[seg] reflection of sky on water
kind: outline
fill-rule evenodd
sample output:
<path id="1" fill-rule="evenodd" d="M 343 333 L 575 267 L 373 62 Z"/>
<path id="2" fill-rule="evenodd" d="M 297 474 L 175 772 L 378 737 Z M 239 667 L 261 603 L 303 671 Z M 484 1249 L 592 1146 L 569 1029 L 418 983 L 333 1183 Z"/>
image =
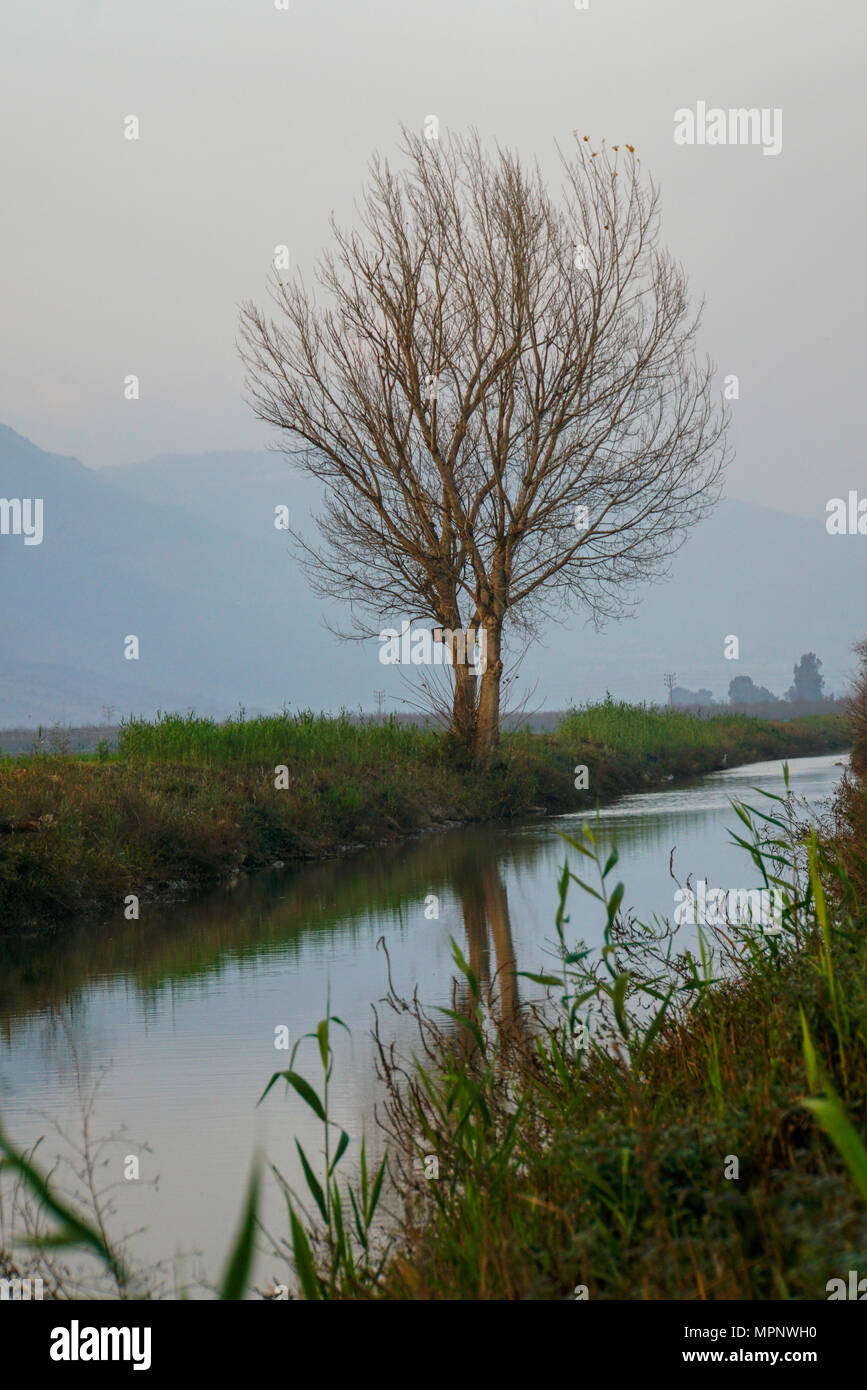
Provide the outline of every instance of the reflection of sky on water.
<path id="1" fill-rule="evenodd" d="M 507 878 L 512 915 L 517 927 L 516 944 L 523 968 L 527 950 L 532 956 L 539 939 L 551 937 L 550 930 L 539 933 L 540 915 L 551 924 L 557 901 L 554 875 L 568 855 L 568 846 L 550 833 L 554 828 L 579 841 L 588 825 L 605 853 L 616 844 L 620 860 L 609 881 L 620 879 L 625 883 L 624 908 L 633 910 L 643 920 L 672 916 L 676 886 L 670 875 L 670 863 L 679 882 L 703 878 L 714 887 L 758 887 L 758 873 L 744 852 L 729 839 L 728 829 L 744 830 L 730 806 L 732 799 L 769 810 L 767 800 L 753 789 L 758 788 L 783 796 L 785 789 L 780 762 L 765 762 L 710 775 L 695 786 L 629 796 L 600 812 L 559 817 L 548 824 L 521 828 L 517 835 L 540 843 L 532 876 L 520 872 Z M 791 765 L 791 789 L 818 811 L 831 792 L 840 772 L 841 754 L 799 760 Z M 602 919 L 602 907 L 575 887 L 570 890 L 570 936 L 582 936 L 589 942 L 599 941 Z M 582 871 L 576 863 L 578 856 L 573 850 L 569 865 L 596 888 L 587 860 Z M 534 916 L 538 929 L 524 930 Z"/>
<path id="2" fill-rule="evenodd" d="M 560 833 L 578 836 L 589 822 L 605 848 L 617 841 L 626 905 L 645 918 L 672 914 L 674 886 L 669 875 L 670 851 L 679 880 L 690 874 L 722 887 L 753 887 L 756 870 L 725 833 L 736 821 L 728 800 L 758 801 L 753 786 L 783 792 L 780 764 L 765 763 L 712 775 L 693 787 L 631 796 L 595 817 L 568 816 L 516 827 L 467 827 L 283 874 L 267 874 L 189 906 L 145 910 L 140 923 L 122 923 L 97 933 L 88 928 L 58 943 L 6 946 L 0 956 L 0 1115 L 21 1141 L 46 1133 L 46 1156 L 58 1148 L 41 1113 L 71 1123 L 76 1113 L 74 1054 L 87 1078 L 112 1063 L 100 1091 L 96 1127 L 102 1134 L 126 1123 L 132 1140 L 148 1140 L 155 1153 L 142 1159 L 142 1176 L 160 1173 L 159 1191 L 129 1183 L 120 1192 L 119 1226 L 149 1228 L 138 1244 L 144 1258 L 200 1247 L 212 1272 L 230 1237 L 255 1144 L 295 1181 L 294 1134 L 316 1151 L 318 1139 L 301 1107 L 274 1092 L 259 1110 L 255 1103 L 271 1073 L 289 1060 L 273 1046 L 274 1029 L 285 1023 L 293 1039 L 317 1025 L 330 988 L 332 1009 L 351 1027 L 352 1039 L 339 1035 L 334 1085 L 335 1117 L 354 1136 L 375 1136 L 372 1006 L 386 991 L 386 961 L 376 941 L 386 938 L 396 991 L 447 1003 L 452 966 L 449 937 L 454 936 L 483 978 L 513 959 L 525 971 L 549 964 L 545 946 L 553 940 L 557 874 L 569 850 Z M 792 763 L 792 788 L 815 804 L 829 794 L 839 774 L 839 754 Z M 568 935 L 598 942 L 602 923 L 601 905 L 572 888 Z M 407 1022 L 380 1010 L 386 1032 L 411 1051 L 416 1040 Z M 283 1230 L 283 1209 L 273 1188 L 266 1207 L 271 1227 Z M 311 1081 L 319 1076 L 313 1047 L 298 1060 Z M 439 895 L 439 920 L 424 918 L 426 895 Z M 265 1259 L 259 1275 L 279 1274 L 280 1265 Z"/>

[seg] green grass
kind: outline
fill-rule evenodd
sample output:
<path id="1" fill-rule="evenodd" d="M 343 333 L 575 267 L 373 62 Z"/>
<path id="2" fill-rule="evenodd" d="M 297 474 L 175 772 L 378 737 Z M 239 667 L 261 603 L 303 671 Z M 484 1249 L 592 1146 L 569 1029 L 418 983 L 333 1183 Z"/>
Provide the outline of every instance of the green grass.
<path id="1" fill-rule="evenodd" d="M 830 734 L 847 729 L 842 716 L 810 716 L 787 722 L 769 721 L 738 713 L 721 713 L 703 718 L 682 710 L 630 704 L 608 700 L 570 711 L 558 730 L 561 738 L 573 737 L 577 743 L 596 745 L 610 752 L 625 753 L 637 758 L 664 759 L 700 751 L 731 750 L 735 756 L 761 745 L 772 756 L 785 747 L 822 739 L 823 731 Z"/>
<path id="2" fill-rule="evenodd" d="M 339 764 L 349 768 L 379 760 L 385 766 L 391 759 L 417 760 L 435 753 L 438 743 L 437 734 L 412 726 L 402 726 L 390 720 L 381 724 L 352 722 L 345 714 L 334 718 L 305 711 L 295 715 L 262 716 L 248 719 L 242 714 L 221 723 L 194 715 L 162 714 L 154 721 L 130 720 L 121 727 L 116 756 L 121 761 L 193 764 L 203 766 L 219 763 L 264 763 L 306 767 Z"/>
<path id="3" fill-rule="evenodd" d="M 200 766 L 221 763 L 279 762 L 304 767 L 339 763 L 349 767 L 401 758 L 413 762 L 438 757 L 445 741 L 437 732 L 387 721 L 381 724 L 353 722 L 346 714 L 334 718 L 306 711 L 293 715 L 230 718 L 221 723 L 194 715 L 162 714 L 154 721 L 131 720 L 122 725 L 115 757 L 121 761 L 193 763 Z M 504 755 L 517 746 L 550 745 L 596 746 L 607 752 L 652 759 L 681 756 L 695 751 L 749 753 L 759 748 L 774 754 L 782 747 L 844 745 L 848 735 L 846 721 L 839 715 L 819 715 L 786 722 L 769 721 L 737 713 L 700 718 L 688 712 L 609 700 L 569 711 L 555 735 L 505 734 L 502 743 Z"/>

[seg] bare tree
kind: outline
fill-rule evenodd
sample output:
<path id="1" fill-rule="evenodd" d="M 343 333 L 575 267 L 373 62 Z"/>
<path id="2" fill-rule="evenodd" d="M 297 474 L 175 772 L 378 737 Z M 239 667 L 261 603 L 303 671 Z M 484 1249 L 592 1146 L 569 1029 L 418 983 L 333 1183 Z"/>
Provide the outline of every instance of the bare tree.
<path id="1" fill-rule="evenodd" d="M 633 606 L 639 582 L 661 576 L 687 531 L 716 502 L 725 455 L 725 413 L 712 394 L 712 364 L 698 365 L 694 346 L 699 314 L 690 312 L 685 274 L 658 245 L 658 189 L 642 175 L 632 146 L 591 149 L 586 136 L 561 158 L 564 188 L 555 202 L 537 165 L 527 167 L 510 151 L 486 152 L 475 132 L 434 143 L 403 131 L 404 166 L 396 173 L 378 156 L 371 163 L 357 230 L 342 232 L 332 220 L 334 247 L 317 264 L 318 295 L 298 281 L 272 284 L 276 319 L 248 302 L 241 311 L 241 343 L 250 401 L 258 417 L 306 445 L 294 461 L 326 486 L 320 546 L 301 543 L 318 592 L 351 600 L 357 633 L 377 631 L 386 615 L 402 613 L 454 630 L 485 631 L 487 665 L 478 676 L 453 653 L 453 727 L 485 758 L 497 747 L 505 623 L 536 634 L 543 619 L 580 606 L 598 623 Z"/>

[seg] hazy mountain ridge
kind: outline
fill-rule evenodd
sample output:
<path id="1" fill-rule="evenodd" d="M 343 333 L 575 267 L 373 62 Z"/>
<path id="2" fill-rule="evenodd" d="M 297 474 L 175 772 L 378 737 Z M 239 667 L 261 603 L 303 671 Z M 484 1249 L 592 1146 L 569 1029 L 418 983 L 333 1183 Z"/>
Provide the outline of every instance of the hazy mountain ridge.
<path id="1" fill-rule="evenodd" d="M 374 707 L 374 690 L 384 690 L 386 707 L 406 708 L 400 669 L 379 664 L 377 642 L 342 644 L 321 625 L 325 607 L 313 593 L 274 518 L 274 507 L 285 504 L 303 530 L 318 501 L 317 488 L 281 454 L 236 452 L 157 456 L 140 463 L 92 471 L 72 457 L 48 454 L 14 431 L 0 425 L 0 496 L 44 498 L 44 541 L 27 547 L 20 536 L 0 536 L 0 724 L 100 721 L 106 704 L 128 713 L 194 706 L 212 714 L 228 713 L 242 702 L 248 709 Z M 674 670 L 681 685 L 709 687 L 720 700 L 733 676 L 745 674 L 781 695 L 791 683 L 793 664 L 803 651 L 815 650 L 822 659 L 829 688 L 840 689 L 852 665 L 851 643 L 862 634 L 853 607 L 867 575 L 863 537 L 829 537 L 823 524 L 739 501 L 727 501 L 695 532 L 673 562 L 670 581 L 646 587 L 636 616 L 597 634 L 577 616 L 545 629 L 521 668 L 524 687 L 539 682 L 528 708 L 559 707 L 604 694 L 664 700 L 663 673 Z M 122 642 L 129 633 L 140 637 L 141 660 L 125 661 Z M 740 638 L 740 660 L 725 661 L 722 644 L 730 633 Z M 346 624 L 346 614 L 331 610 L 330 619 Z"/>
<path id="2" fill-rule="evenodd" d="M 276 637 L 276 594 L 286 567 L 285 537 L 263 526 L 259 543 L 173 504 L 158 492 L 153 499 L 129 496 L 106 476 L 86 468 L 76 460 L 47 455 L 9 430 L 0 433 L 0 496 L 44 498 L 44 537 L 42 545 L 26 547 L 20 537 L 0 537 L 0 580 L 4 599 L 0 616 L 0 670 L 4 677 L 0 722 L 34 717 L 49 719 L 53 708 L 51 667 L 91 674 L 72 700 L 64 689 L 56 691 L 58 716 L 77 720 L 97 717 L 105 703 L 150 714 L 155 708 L 204 703 L 213 712 L 226 712 L 241 702 L 278 707 L 289 695 L 296 655 Z M 129 633 L 140 637 L 140 661 L 126 661 L 122 644 Z M 24 708 L 9 709 L 10 687 L 28 690 Z"/>

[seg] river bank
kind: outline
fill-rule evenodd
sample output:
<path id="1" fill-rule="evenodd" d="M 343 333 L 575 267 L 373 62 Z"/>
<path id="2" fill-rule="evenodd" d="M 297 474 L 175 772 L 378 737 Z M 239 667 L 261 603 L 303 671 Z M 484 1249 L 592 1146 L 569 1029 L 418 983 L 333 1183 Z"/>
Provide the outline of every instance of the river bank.
<path id="1" fill-rule="evenodd" d="M 733 714 L 709 718 L 608 702 L 571 713 L 554 734 L 504 734 L 497 760 L 488 768 L 477 767 L 447 735 L 392 724 L 366 725 L 308 715 L 226 722 L 167 717 L 153 724 L 132 723 L 124 728 L 117 751 L 92 758 L 44 754 L 0 760 L 0 930 L 7 932 L 56 926 L 87 913 L 130 912 L 132 895 L 141 903 L 185 894 L 261 867 L 325 858 L 349 847 L 386 842 L 451 824 L 510 819 L 534 812 L 561 813 L 606 804 L 619 795 L 770 757 L 787 758 L 840 750 L 849 745 L 848 725 L 839 714 L 776 723 Z"/>

